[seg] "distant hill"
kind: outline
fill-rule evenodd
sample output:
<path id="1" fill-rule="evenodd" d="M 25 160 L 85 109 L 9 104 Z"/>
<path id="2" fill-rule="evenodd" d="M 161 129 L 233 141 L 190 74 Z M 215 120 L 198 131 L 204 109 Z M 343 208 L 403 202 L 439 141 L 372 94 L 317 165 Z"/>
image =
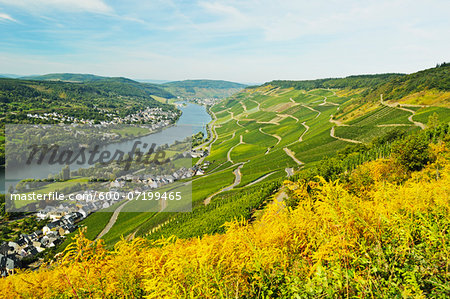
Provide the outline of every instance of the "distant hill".
<path id="1" fill-rule="evenodd" d="M 380 94 L 383 94 L 383 98 L 388 101 L 394 101 L 407 104 L 415 104 L 447 106 L 450 105 L 450 63 L 444 63 L 435 67 L 400 77 L 395 77 L 385 83 L 380 85 L 368 95 L 367 99 L 373 99 L 378 100 Z"/>
<path id="2" fill-rule="evenodd" d="M 446 106 L 450 105 L 450 63 L 442 63 L 433 68 L 428 69 L 410 74 L 400 74 L 396 73 L 392 74 L 361 75 L 345 77 L 346 78 L 333 78 L 297 81 L 277 80 L 263 84 L 263 86 L 270 86 L 282 88 L 292 88 L 300 90 L 309 90 L 321 88 L 359 90 L 362 96 L 361 100 L 368 102 L 378 102 L 382 93 L 385 101 L 397 101 L 405 104 L 428 105 L 432 104 L 435 105 Z"/>
<path id="3" fill-rule="evenodd" d="M 192 98 L 225 98 L 231 95 L 244 89 L 247 85 L 239 83 L 232 82 L 220 80 L 186 80 L 182 81 L 175 81 L 161 84 L 165 89 L 173 94 L 181 97 Z"/>
<path id="4" fill-rule="evenodd" d="M 29 80 L 51 80 L 58 81 L 79 82 L 83 82 L 101 80 L 108 78 L 108 77 L 99 76 L 91 74 L 86 74 L 64 73 L 53 73 L 51 74 L 39 75 L 35 75 L 20 77 L 20 79 Z"/>
<path id="5" fill-rule="evenodd" d="M 171 82 L 170 80 L 166 80 L 150 79 L 133 79 L 136 81 L 143 83 L 147 83 L 162 84 L 166 83 Z"/>
<path id="6" fill-rule="evenodd" d="M 263 84 L 263 86 L 270 85 L 283 88 L 293 88 L 301 90 L 309 90 L 321 88 L 337 88 L 342 89 L 346 88 L 353 89 L 361 88 L 368 89 L 373 89 L 383 84 L 388 82 L 393 79 L 399 78 L 405 76 L 404 74 L 394 73 L 386 74 L 364 75 L 358 75 L 350 76 L 343 78 L 330 78 L 311 80 L 292 81 L 290 80 L 277 80 L 273 81 Z"/>
<path id="7" fill-rule="evenodd" d="M 150 95 L 166 98 L 174 98 L 175 96 L 157 84 L 147 83 L 142 83 L 123 77 L 106 77 L 89 74 L 59 73 L 50 74 L 42 75 L 21 77 L 20 79 L 29 80 L 59 81 L 74 83 L 86 83 L 90 86 L 100 87 L 100 88 L 123 95 L 145 96 Z"/>
<path id="8" fill-rule="evenodd" d="M 107 77 L 90 74 L 58 73 L 52 73 L 54 74 L 26 76 L 19 79 L 30 80 L 61 81 L 75 83 L 88 83 L 95 86 L 100 86 L 116 92 L 120 91 L 116 88 L 124 88 L 128 90 L 129 86 L 119 85 L 126 84 L 142 90 L 143 92 L 152 94 L 164 98 L 173 98 L 176 96 L 188 98 L 225 98 L 245 88 L 248 85 L 220 80 L 191 80 L 167 82 L 160 80 L 141 80 L 140 82 L 122 77 Z"/>
<path id="9" fill-rule="evenodd" d="M 0 91 L 1 107 L 5 114 L 1 114 L 2 118 L 6 115 L 6 122 L 12 123 L 29 121 L 25 114 L 29 113 L 58 111 L 66 115 L 81 118 L 103 120 L 103 114 L 96 109 L 110 110 L 119 115 L 126 115 L 147 107 L 163 107 L 167 109 L 176 109 L 172 106 L 163 104 L 155 100 L 152 96 L 157 95 L 174 96 L 161 88 L 142 84 L 125 78 L 109 78 L 81 83 L 58 81 L 12 79 L 8 78 L 0 78 Z"/>
<path id="10" fill-rule="evenodd" d="M 0 73 L 0 78 L 18 78 L 22 76 L 14 74 L 2 73 L 1 75 Z"/>

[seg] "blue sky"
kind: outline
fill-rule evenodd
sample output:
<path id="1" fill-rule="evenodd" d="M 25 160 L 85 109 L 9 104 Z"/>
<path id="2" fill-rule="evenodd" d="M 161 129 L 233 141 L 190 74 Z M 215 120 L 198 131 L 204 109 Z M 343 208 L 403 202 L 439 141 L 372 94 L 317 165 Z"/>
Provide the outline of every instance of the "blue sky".
<path id="1" fill-rule="evenodd" d="M 164 0 L 153 1 L 61 0 L 0 0 L 0 73 L 10 73 L 23 75 L 62 72 L 89 73 L 108 76 L 124 76 L 137 79 L 153 79 L 174 80 L 208 78 L 245 82 L 263 82 L 275 79 L 309 79 L 367 73 L 402 72 L 408 73 L 433 66 L 439 62 L 450 61 L 450 1 L 363 0 L 269 1 L 262 0 L 220 1 L 186 1 Z"/>

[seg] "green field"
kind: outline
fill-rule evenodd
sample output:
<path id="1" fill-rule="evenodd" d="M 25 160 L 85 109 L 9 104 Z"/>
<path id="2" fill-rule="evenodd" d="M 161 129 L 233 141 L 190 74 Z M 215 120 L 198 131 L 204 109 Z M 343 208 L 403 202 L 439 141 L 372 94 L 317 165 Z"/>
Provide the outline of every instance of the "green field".
<path id="1" fill-rule="evenodd" d="M 368 143 L 374 138 L 395 130 L 408 131 L 418 129 L 408 119 L 411 113 L 400 109 L 383 106 L 374 108 L 342 126 L 331 122 L 332 115 L 339 115 L 342 108 L 347 110 L 343 115 L 351 114 L 363 105 L 359 99 L 336 95 L 336 90 L 316 89 L 310 91 L 267 87 L 241 91 L 211 107 L 217 119 L 214 125 L 217 135 L 212 138 L 211 152 L 204 160 L 212 162 L 204 176 L 192 179 L 192 213 L 121 213 L 113 227 L 104 237 L 108 245 L 112 245 L 121 238 L 133 234 L 154 238 L 172 233 L 184 237 L 199 235 L 203 233 L 214 233 L 220 231 L 220 225 L 236 215 L 251 216 L 248 212 L 249 208 L 242 199 L 233 195 L 256 187 L 246 187 L 257 180 L 257 187 L 284 178 L 290 172 L 314 166 L 325 157 L 332 157 L 340 150 L 354 144 L 349 141 Z M 436 111 L 444 119 L 448 118 L 445 108 L 433 108 L 417 109 L 416 119 L 422 121 Z M 228 191 L 220 192 L 224 187 L 231 186 L 237 179 L 234 172 L 240 164 L 239 183 Z M 204 206 L 204 199 L 217 192 L 208 205 Z M 254 199 L 253 204 L 260 205 L 262 201 Z M 296 160 L 289 156 L 288 152 L 295 155 Z M 331 136 L 333 126 L 335 137 Z M 236 201 L 231 203 L 230 197 Z M 209 223 L 212 227 L 205 227 Z"/>

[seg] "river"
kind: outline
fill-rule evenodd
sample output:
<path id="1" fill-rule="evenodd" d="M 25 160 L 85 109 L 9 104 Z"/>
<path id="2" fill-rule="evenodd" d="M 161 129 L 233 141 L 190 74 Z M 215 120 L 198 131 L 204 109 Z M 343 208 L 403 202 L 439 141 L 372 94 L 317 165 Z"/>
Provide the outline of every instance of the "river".
<path id="1" fill-rule="evenodd" d="M 131 149 L 133 144 L 137 141 L 150 144 L 154 143 L 157 145 L 171 144 L 178 140 L 180 140 L 202 131 L 206 135 L 206 125 L 211 121 L 211 117 L 207 112 L 205 107 L 191 103 L 178 102 L 185 105 L 179 105 L 179 109 L 182 110 L 182 114 L 175 125 L 164 129 L 159 132 L 130 140 L 107 145 L 102 150 L 106 150 L 113 153 L 117 150 L 127 152 Z M 32 164 L 25 168 L 17 169 L 13 171 L 8 171 L 6 178 L 4 172 L 0 173 L 0 193 L 5 193 L 10 184 L 15 184 L 19 181 L 26 178 L 43 179 L 47 178 L 49 174 L 57 174 L 62 170 L 60 165 L 43 165 Z M 84 167 L 88 165 L 80 165 L 74 164 L 69 166 L 72 171 Z"/>

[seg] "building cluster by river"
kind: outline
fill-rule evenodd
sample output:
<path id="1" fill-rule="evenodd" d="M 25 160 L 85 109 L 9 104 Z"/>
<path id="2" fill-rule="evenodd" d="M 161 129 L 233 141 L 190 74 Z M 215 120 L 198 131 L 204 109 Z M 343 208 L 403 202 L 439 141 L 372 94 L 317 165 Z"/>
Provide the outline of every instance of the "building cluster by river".
<path id="1" fill-rule="evenodd" d="M 122 117 L 109 113 L 103 114 L 110 120 L 99 121 L 91 119 L 86 119 L 70 116 L 55 112 L 27 114 L 27 117 L 37 119 L 44 121 L 49 121 L 62 123 L 83 124 L 94 124 L 99 123 L 102 125 L 127 124 L 142 124 L 153 125 L 154 129 L 160 129 L 173 123 L 179 115 L 176 111 L 167 111 L 160 108 L 146 108 L 135 113 Z"/>
<path id="2" fill-rule="evenodd" d="M 157 189 L 180 180 L 191 178 L 198 175 L 203 175 L 210 163 L 206 162 L 200 165 L 195 165 L 189 168 L 182 167 L 171 174 L 163 175 L 142 174 L 138 175 L 134 174 L 128 174 L 120 177 L 104 186 L 110 191 L 119 195 L 115 198 L 108 200 L 95 199 L 79 201 L 75 204 L 68 201 L 63 201 L 54 205 L 48 205 L 41 209 L 35 214 L 37 218 L 42 221 L 50 221 L 42 230 L 38 230 L 30 234 L 23 234 L 16 240 L 4 243 L 0 245 L 0 275 L 5 276 L 14 273 L 14 269 L 21 267 L 23 258 L 31 258 L 49 248 L 57 246 L 63 241 L 66 235 L 76 230 L 78 222 L 95 212 L 103 209 L 107 209 L 123 200 L 127 200 L 127 195 L 130 191 L 121 191 L 129 183 L 133 185 L 133 191 L 140 192 Z M 84 195 L 94 194 L 94 190 L 75 192 L 83 198 L 90 198 Z M 64 199 L 69 198 L 71 194 L 67 194 Z M 185 153 L 189 156 L 193 153 Z"/>
<path id="3" fill-rule="evenodd" d="M 17 268 L 21 266 L 21 259 L 37 256 L 46 249 L 56 246 L 62 242 L 67 234 L 76 230 L 77 223 L 93 212 L 113 206 L 126 197 L 125 185 L 131 182 L 134 191 L 154 190 L 176 181 L 191 178 L 198 175 L 203 175 L 210 162 L 206 162 L 202 164 L 189 167 L 183 167 L 166 175 L 153 175 L 146 173 L 139 174 L 135 173 L 123 175 L 110 182 L 103 183 L 103 189 L 120 193 L 119 199 L 107 201 L 94 200 L 77 202 L 77 204 L 64 201 L 38 209 L 34 215 L 43 221 L 50 221 L 43 229 L 35 231 L 31 234 L 22 234 L 17 240 L 3 243 L 0 250 L 0 271 L 2 275 L 9 275 Z M 205 124 L 211 120 L 205 108 L 197 105 L 189 104 L 180 107 L 183 113 L 177 124 L 191 126 L 192 130 L 181 130 L 175 126 L 157 133 L 164 137 L 164 143 L 174 142 L 170 136 L 180 137 L 178 132 L 197 132 L 205 129 Z M 167 126 L 172 118 L 176 117 L 174 113 L 160 110 L 147 109 L 128 116 L 124 121 L 160 124 L 160 128 Z M 52 113 L 52 114 L 33 115 L 28 117 L 37 117 L 43 120 L 52 118 L 76 123 L 74 118 Z M 200 157 L 208 154 L 207 152 L 191 151 L 183 154 L 192 157 Z M 176 134 L 169 134 L 167 130 L 173 130 Z M 94 190 L 86 190 L 81 193 L 87 193 Z M 23 174 L 18 177 L 28 177 Z M 37 176 L 43 174 L 39 172 Z M 153 137 L 157 139 L 161 137 Z"/>

